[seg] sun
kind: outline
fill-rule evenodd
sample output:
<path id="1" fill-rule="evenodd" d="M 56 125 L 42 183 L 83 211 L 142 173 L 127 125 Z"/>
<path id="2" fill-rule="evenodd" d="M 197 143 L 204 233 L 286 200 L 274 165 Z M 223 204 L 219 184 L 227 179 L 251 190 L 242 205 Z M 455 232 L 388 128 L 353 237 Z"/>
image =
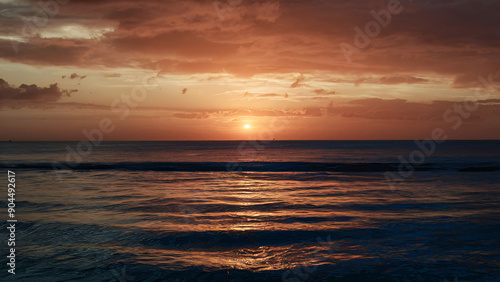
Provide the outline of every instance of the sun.
<path id="1" fill-rule="evenodd" d="M 245 124 L 244 127 L 245 129 L 249 129 L 250 127 L 250 125 L 249 124 Z"/>

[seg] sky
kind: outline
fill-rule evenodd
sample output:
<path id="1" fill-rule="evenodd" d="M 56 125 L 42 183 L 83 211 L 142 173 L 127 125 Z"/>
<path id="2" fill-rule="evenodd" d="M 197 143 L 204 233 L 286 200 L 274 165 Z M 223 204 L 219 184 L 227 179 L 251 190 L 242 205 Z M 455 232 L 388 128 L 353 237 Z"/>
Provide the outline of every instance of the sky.
<path id="1" fill-rule="evenodd" d="M 57 0 L 23 1 L 0 0 L 0 140 L 51 141 L 98 139 L 107 140 L 225 140 L 269 139 L 284 140 L 345 140 L 432 139 L 434 130 L 442 130 L 448 139 L 500 139 L 500 16 L 500 1 L 492 0 L 348 0 L 265 0 L 227 0 L 205 1 Z"/>

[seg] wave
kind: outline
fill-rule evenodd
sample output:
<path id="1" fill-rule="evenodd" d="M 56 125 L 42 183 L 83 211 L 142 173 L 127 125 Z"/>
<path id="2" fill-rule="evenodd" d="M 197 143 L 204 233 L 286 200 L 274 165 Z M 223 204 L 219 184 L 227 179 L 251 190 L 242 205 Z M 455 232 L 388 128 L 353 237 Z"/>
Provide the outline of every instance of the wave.
<path id="1" fill-rule="evenodd" d="M 374 172 L 397 171 L 400 169 L 407 171 L 408 167 L 399 163 L 331 163 L 309 162 L 238 162 L 240 163 L 226 162 L 139 162 L 95 163 L 58 163 L 36 162 L 34 163 L 0 163 L 0 168 L 5 169 L 68 170 L 107 170 L 130 171 L 169 171 L 192 172 Z M 411 165 L 415 171 L 435 171 L 439 170 L 465 172 L 494 172 L 500 170 L 500 163 L 426 163 L 418 165 Z"/>

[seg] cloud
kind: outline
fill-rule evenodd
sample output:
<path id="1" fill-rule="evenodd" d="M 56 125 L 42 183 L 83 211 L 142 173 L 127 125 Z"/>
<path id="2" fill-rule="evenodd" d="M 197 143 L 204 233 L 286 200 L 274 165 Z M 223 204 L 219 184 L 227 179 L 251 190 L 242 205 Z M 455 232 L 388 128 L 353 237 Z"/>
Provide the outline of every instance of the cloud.
<path id="1" fill-rule="evenodd" d="M 339 115 L 348 118 L 358 118 L 388 120 L 403 120 L 426 121 L 443 121 L 443 115 L 449 110 L 454 111 L 456 105 L 462 104 L 461 102 L 449 101 L 434 101 L 427 103 L 410 102 L 403 99 L 391 99 L 368 98 L 352 100 L 344 104 L 338 105 L 330 104 L 327 110 L 329 115 Z M 481 121 L 488 118 L 500 118 L 500 104 L 494 104 L 482 105 L 482 101 L 478 101 L 479 105 L 478 110 L 470 112 L 471 116 L 464 120 L 469 122 L 476 121 Z"/>
<path id="2" fill-rule="evenodd" d="M 87 77 L 86 75 L 79 75 L 75 73 L 72 73 L 70 77 L 72 79 L 79 79 L 81 80 Z"/>
<path id="3" fill-rule="evenodd" d="M 404 83 L 409 84 L 424 83 L 429 82 L 429 80 L 422 78 L 411 76 L 385 76 L 378 79 L 378 82 L 382 84 L 400 84 Z"/>
<path id="4" fill-rule="evenodd" d="M 68 75 L 64 75 L 60 78 L 64 79 L 67 78 L 72 79 L 70 80 L 77 79 L 82 80 L 88 76 L 84 75 L 79 75 L 75 73 L 70 74 L 72 75 L 66 76 Z"/>
<path id="5" fill-rule="evenodd" d="M 437 122 L 443 122 L 443 114 L 449 110 L 454 111 L 456 105 L 462 104 L 461 102 L 451 101 L 412 102 L 402 99 L 363 98 L 348 101 L 332 100 L 323 102 L 323 106 L 305 106 L 301 108 L 278 109 L 274 108 L 263 108 L 257 109 L 253 108 L 227 109 L 223 110 L 210 108 L 199 110 L 192 110 L 162 107 L 140 107 L 135 110 L 144 118 L 166 117 L 168 116 L 180 119 L 189 119 L 198 120 L 219 117 L 226 117 L 232 119 L 240 119 L 244 117 L 276 117 L 319 118 L 341 117 L 346 119 L 389 120 L 424 122 L 430 121 Z M 110 106 L 70 102 L 55 102 L 60 99 L 51 98 L 49 99 L 32 99 L 25 102 L 0 99 L 0 107 L 18 108 L 27 107 L 34 107 L 46 110 L 50 109 L 97 110 L 107 114 Z M 465 122 L 483 122 L 487 120 L 500 120 L 500 99 L 477 100 L 478 106 L 476 111 L 470 112 L 471 116 L 462 120 Z M 61 97 L 66 96 L 68 91 L 59 91 Z M 328 98 L 326 97 L 313 97 L 317 98 Z"/>
<path id="6" fill-rule="evenodd" d="M 72 65 L 83 66 L 93 63 L 93 59 L 85 60 L 86 56 L 93 51 L 93 47 L 87 44 L 85 40 L 50 39 L 33 38 L 27 42 L 19 42 L 4 40 L 3 41 L 0 36 L 0 58 L 13 62 L 17 62 L 26 64 L 43 65 L 74 66 Z M 18 52 L 15 52 L 14 45 Z"/>
<path id="7" fill-rule="evenodd" d="M 204 119 L 214 117 L 230 117 L 234 118 L 249 117 L 278 117 L 283 116 L 307 118 L 340 116 L 344 118 L 352 118 L 372 120 L 392 120 L 415 121 L 419 122 L 430 121 L 442 122 L 444 113 L 450 110 L 454 111 L 456 105 L 461 104 L 461 102 L 451 101 L 432 101 L 427 103 L 419 102 L 412 102 L 402 99 L 393 99 L 365 98 L 346 101 L 336 101 L 330 100 L 330 104 L 322 103 L 326 106 L 306 106 L 301 108 L 279 109 L 268 108 L 258 109 L 252 109 L 248 108 L 219 110 L 218 109 L 188 110 L 181 111 L 177 109 L 159 108 L 141 108 L 144 110 L 174 112 L 173 116 L 177 118 L 188 119 Z M 463 121 L 465 122 L 478 122 L 490 119 L 500 119 L 500 99 L 478 100 L 478 107 L 476 111 L 470 112 L 471 116 Z M 313 97 L 316 98 L 328 98 L 326 97 Z"/>
<path id="8" fill-rule="evenodd" d="M 121 77 L 121 74 L 117 73 L 111 73 L 107 74 L 104 74 L 104 77 L 109 78 L 117 78 Z"/>
<path id="9" fill-rule="evenodd" d="M 243 97 L 250 98 L 254 98 L 258 99 L 259 98 L 288 98 L 288 93 L 283 94 L 273 93 L 252 93 L 246 92 L 241 96 Z"/>
<path id="10" fill-rule="evenodd" d="M 419 84 L 428 83 L 431 81 L 428 79 L 414 76 L 406 75 L 395 75 L 393 76 L 367 76 L 357 77 L 349 80 L 345 80 L 342 82 L 351 82 L 358 86 L 363 83 L 366 84 L 382 84 L 386 85 L 409 84 Z"/>
<path id="11" fill-rule="evenodd" d="M 291 88 L 296 88 L 304 85 L 306 85 L 301 82 L 304 82 L 306 80 L 305 76 L 302 74 L 300 74 L 297 78 L 295 82 L 290 85 Z"/>
<path id="12" fill-rule="evenodd" d="M 347 64 L 339 43 L 353 44 L 356 26 L 363 28 L 366 23 L 374 19 L 369 12 L 382 10 L 387 4 L 377 0 L 363 1 L 336 1 L 324 0 L 302 1 L 279 1 L 273 0 L 247 1 L 224 10 L 223 21 L 211 1 L 187 0 L 157 1 L 143 1 L 139 7 L 129 0 L 97 1 L 82 1 L 76 0 L 64 5 L 57 17 L 51 18 L 47 26 L 39 28 L 39 35 L 29 37 L 22 34 L 25 23 L 18 15 L 33 15 L 36 6 L 8 1 L 2 4 L 2 11 L 16 11 L 0 18 L 0 59 L 26 64 L 89 67 L 146 67 L 160 63 L 164 73 L 228 73 L 240 76 L 250 76 L 263 73 L 303 73 L 326 72 L 353 77 L 381 76 L 379 84 L 428 83 L 424 77 L 439 76 L 449 78 L 456 88 L 477 87 L 477 75 L 486 75 L 500 69 L 500 37 L 497 30 L 500 20 L 496 12 L 500 9 L 500 1 L 459 0 L 433 1 L 426 3 L 402 1 L 403 12 L 392 17 L 391 23 L 372 39 L 369 46 L 353 57 L 353 64 Z M 44 38 L 42 34 L 55 30 L 61 30 L 76 25 L 86 30 L 105 29 L 110 31 L 97 37 L 85 38 Z M 300 77 L 290 87 L 295 88 L 304 85 Z M 13 45 L 17 46 L 19 53 L 14 52 Z"/>
<path id="13" fill-rule="evenodd" d="M 367 98 L 365 99 L 358 99 L 337 103 L 331 102 L 327 106 L 319 107 L 307 107 L 283 110 L 284 109 L 242 109 L 212 110 L 177 112 L 174 116 L 179 118 L 190 119 L 198 119 L 221 116 L 239 118 L 247 116 L 264 117 L 281 116 L 300 117 L 304 118 L 319 117 L 340 116 L 344 118 L 352 118 L 372 120 L 392 120 L 415 121 L 419 122 L 432 121 L 443 122 L 443 114 L 449 110 L 454 110 L 454 106 L 461 103 L 453 101 L 434 101 L 427 103 L 410 102 L 403 99 L 391 99 Z M 463 121 L 465 122 L 478 122 L 493 118 L 496 119 L 500 118 L 500 99 L 490 99 L 488 100 L 478 101 L 479 106 L 476 111 L 470 112 L 471 116 Z"/>
<path id="14" fill-rule="evenodd" d="M 236 54 L 240 44 L 216 42 L 209 38 L 205 38 L 202 36 L 189 31 L 175 31 L 147 37 L 141 37 L 133 35 L 114 39 L 112 43 L 117 49 L 129 52 L 137 52 L 147 54 L 159 54 L 163 56 L 175 56 L 183 58 L 209 58 L 226 57 L 232 54 Z"/>
<path id="15" fill-rule="evenodd" d="M 488 99 L 484 100 L 478 100 L 477 103 L 484 104 L 500 104 L 500 99 Z"/>
<path id="16" fill-rule="evenodd" d="M 273 93 L 268 93 L 264 94 L 259 94 L 258 97 L 281 97 L 284 95 Z"/>
<path id="17" fill-rule="evenodd" d="M 202 113 L 175 113 L 173 116 L 177 118 L 186 119 L 205 119 L 210 117 L 210 115 L 209 114 L 205 112 L 200 112 Z"/>
<path id="18" fill-rule="evenodd" d="M 318 95 L 335 95 L 336 93 L 336 91 L 329 91 L 322 89 L 315 89 L 313 92 Z"/>
<path id="19" fill-rule="evenodd" d="M 29 85 L 23 84 L 18 87 L 11 86 L 4 80 L 0 78 L 0 108 L 8 107 L 13 108 L 21 108 L 27 106 L 44 104 L 58 101 L 65 96 L 69 96 L 73 93 L 79 91 L 75 89 L 69 90 L 61 90 L 56 83 L 52 84 L 48 87 L 40 87 L 34 84 Z"/>

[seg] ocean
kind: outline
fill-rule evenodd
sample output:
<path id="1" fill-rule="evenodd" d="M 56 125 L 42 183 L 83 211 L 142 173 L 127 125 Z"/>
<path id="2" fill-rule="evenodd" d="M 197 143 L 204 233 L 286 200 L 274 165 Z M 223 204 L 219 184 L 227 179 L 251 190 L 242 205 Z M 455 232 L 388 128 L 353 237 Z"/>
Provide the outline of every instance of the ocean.
<path id="1" fill-rule="evenodd" d="M 3 217 L 1 231 L 2 268 L 1 281 L 317 281 L 500 281 L 500 141 L 446 141 L 440 144 L 419 144 L 409 141 L 177 141 L 173 142 L 103 142 L 99 144 L 76 142 L 0 142 L 0 161 L 4 191 L 0 201 Z M 8 171 L 15 172 L 15 275 L 9 274 L 8 219 Z"/>

